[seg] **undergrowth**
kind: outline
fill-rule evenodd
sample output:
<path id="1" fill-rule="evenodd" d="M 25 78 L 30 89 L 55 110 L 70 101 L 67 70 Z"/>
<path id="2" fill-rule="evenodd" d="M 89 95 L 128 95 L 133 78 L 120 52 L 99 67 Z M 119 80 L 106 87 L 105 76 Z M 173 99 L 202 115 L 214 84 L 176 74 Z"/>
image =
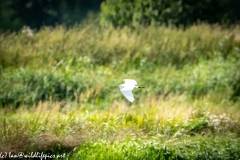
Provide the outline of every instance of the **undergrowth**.
<path id="1" fill-rule="evenodd" d="M 0 153 L 7 152 L 15 153 L 22 152 L 40 152 L 52 154 L 64 154 L 66 159 L 240 159 L 239 140 L 240 132 L 239 113 L 240 41 L 239 25 L 228 29 L 218 25 L 197 24 L 185 29 L 170 27 L 153 27 L 133 29 L 127 28 L 111 28 L 105 29 L 90 24 L 85 26 L 77 25 L 67 29 L 63 26 L 52 27 L 43 27 L 39 31 L 29 30 L 32 34 L 26 34 L 26 32 L 1 32 L 0 43 L 0 138 Z M 133 78 L 140 84 L 147 87 L 142 90 L 134 90 L 135 103 L 128 102 L 121 94 L 116 85 L 121 84 L 123 78 Z"/>
<path id="2" fill-rule="evenodd" d="M 159 106 L 161 105 L 150 106 L 144 104 L 145 107 L 137 106 L 134 108 L 130 108 L 121 104 L 117 106 L 113 106 L 104 111 L 89 111 L 85 109 L 80 109 L 75 103 L 70 106 L 66 105 L 62 107 L 60 103 L 40 103 L 34 108 L 22 107 L 14 112 L 4 109 L 1 110 L 1 139 L 0 148 L 2 152 L 9 152 L 14 153 L 23 152 L 27 153 L 32 152 L 37 152 L 66 154 L 65 158 L 90 159 L 121 159 L 125 157 L 129 159 L 156 159 L 160 158 L 169 159 L 203 159 L 208 157 L 228 159 L 234 158 L 239 158 L 239 141 L 240 131 L 239 110 L 237 115 L 231 113 L 214 115 L 209 112 L 203 112 L 194 107 L 188 113 L 178 102 L 178 108 L 173 107 L 172 109 L 167 106 Z M 170 107 L 175 100 L 163 100 L 163 103 L 169 103 Z M 163 112 L 163 110 L 168 110 L 168 112 Z M 220 149 L 220 151 L 215 150 Z"/>

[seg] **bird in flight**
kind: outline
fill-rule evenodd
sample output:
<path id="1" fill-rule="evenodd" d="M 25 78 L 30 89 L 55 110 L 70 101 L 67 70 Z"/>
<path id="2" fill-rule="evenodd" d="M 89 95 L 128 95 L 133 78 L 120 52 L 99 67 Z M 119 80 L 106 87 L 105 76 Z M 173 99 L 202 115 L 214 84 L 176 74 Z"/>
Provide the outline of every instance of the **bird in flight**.
<path id="1" fill-rule="evenodd" d="M 134 97 L 132 91 L 134 88 L 146 88 L 142 86 L 137 86 L 137 82 L 133 79 L 124 79 L 125 83 L 123 84 L 118 85 L 120 89 L 120 90 L 125 97 L 131 102 L 132 102 L 134 101 Z"/>

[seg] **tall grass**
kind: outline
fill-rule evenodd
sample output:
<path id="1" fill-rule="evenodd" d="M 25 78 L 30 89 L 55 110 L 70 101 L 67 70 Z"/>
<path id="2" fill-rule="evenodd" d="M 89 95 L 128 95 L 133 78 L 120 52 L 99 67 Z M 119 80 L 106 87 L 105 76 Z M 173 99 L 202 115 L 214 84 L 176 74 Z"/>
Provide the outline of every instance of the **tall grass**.
<path id="1" fill-rule="evenodd" d="M 136 91 L 136 95 L 144 95 L 144 97 L 168 96 L 174 94 L 180 95 L 185 94 L 192 98 L 200 97 L 208 95 L 219 95 L 222 99 L 229 100 L 234 91 L 234 85 L 239 77 L 238 66 L 237 62 L 230 60 L 225 61 L 221 59 L 207 60 L 191 66 L 186 65 L 180 70 L 173 67 L 156 67 L 155 70 L 150 72 L 137 70 L 130 70 L 125 73 L 111 68 L 107 66 L 100 66 L 92 69 L 87 67 L 81 70 L 76 69 L 72 66 L 68 64 L 64 65 L 69 70 L 63 73 L 61 70 L 49 69 L 42 69 L 34 70 L 26 68 L 10 70 L 12 69 L 5 69 L 1 76 L 0 89 L 1 93 L 0 100 L 0 105 L 5 106 L 12 104 L 17 107 L 21 104 L 34 104 L 41 100 L 68 101 L 75 100 L 88 103 L 90 102 L 97 103 L 100 101 L 104 103 L 102 107 L 106 108 L 114 99 L 118 99 L 119 92 L 116 89 L 116 85 L 122 83 L 122 79 L 126 77 L 133 77 L 140 83 L 148 87 L 144 90 Z M 239 96 L 237 91 L 235 97 Z"/>
<path id="2" fill-rule="evenodd" d="M 90 25 L 82 27 L 76 26 L 70 29 L 60 26 L 54 28 L 44 27 L 30 36 L 24 32 L 14 33 L 1 33 L 0 47 L 2 75 L 1 76 L 1 104 L 6 105 L 10 103 L 17 105 L 24 103 L 32 104 L 42 100 L 46 100 L 51 98 L 55 100 L 74 99 L 88 87 L 90 92 L 94 92 L 92 95 L 101 100 L 106 98 L 105 94 L 111 92 L 113 86 L 122 81 L 115 81 L 121 77 L 130 77 L 135 78 L 142 83 L 150 84 L 145 93 L 153 93 L 153 95 L 157 95 L 173 93 L 181 94 L 186 93 L 194 97 L 204 95 L 210 92 L 225 93 L 224 97 L 239 97 L 238 89 L 234 89 L 233 85 L 238 84 L 239 74 L 238 70 L 239 66 L 239 56 L 240 52 L 239 31 L 238 26 L 230 30 L 221 28 L 221 26 L 211 26 L 202 24 L 193 26 L 185 30 L 176 28 L 156 27 L 151 27 L 144 29 L 132 30 L 128 28 L 118 29 L 111 28 L 104 29 Z"/>
<path id="3" fill-rule="evenodd" d="M 8 66 L 22 67 L 25 66 L 37 67 L 44 64 L 44 68 L 55 66 L 60 67 L 62 61 L 66 61 L 71 59 L 71 63 L 80 67 L 80 61 L 82 66 L 88 65 L 115 64 L 117 69 L 125 69 L 131 66 L 135 67 L 145 63 L 156 64 L 150 66 L 161 65 L 167 65 L 182 66 L 187 63 L 195 63 L 204 58 L 212 58 L 220 55 L 225 58 L 230 55 L 239 54 L 239 26 L 231 29 L 224 29 L 219 26 L 211 26 L 202 24 L 193 26 L 185 30 L 176 28 L 154 27 L 144 28 L 132 31 L 130 28 L 116 29 L 112 28 L 104 29 L 90 25 L 86 27 L 76 26 L 70 29 L 60 26 L 54 28 L 44 27 L 37 32 L 32 36 L 29 36 L 25 33 L 1 33 L 1 63 L 3 67 Z"/>
<path id="4" fill-rule="evenodd" d="M 11 33 L 0 33 L 0 124 L 1 132 L 0 151 L 16 153 L 22 151 L 27 153 L 38 151 L 46 153 L 65 153 L 67 159 L 190 159 L 239 159 L 239 138 L 240 132 L 239 128 L 240 66 L 240 50 L 239 25 L 228 29 L 218 25 L 197 24 L 185 29 L 170 27 L 156 27 L 140 28 L 133 30 L 129 28 L 111 28 L 105 29 L 92 25 L 77 25 L 67 29 L 63 26 L 52 27 L 44 27 L 37 31 L 31 30 L 32 35 L 25 32 Z M 116 87 L 125 78 L 135 78 L 139 84 L 146 86 L 145 90 L 134 90 L 135 102 L 131 103 L 124 98 Z"/>
<path id="5" fill-rule="evenodd" d="M 84 159 L 96 159 L 100 157 L 103 159 L 109 157 L 109 159 L 121 159 L 126 156 L 129 159 L 150 158 L 154 159 L 157 157 L 177 159 L 181 157 L 187 159 L 212 156 L 216 158 L 225 157 L 239 158 L 239 138 L 240 132 L 239 109 L 233 112 L 224 110 L 215 115 L 213 111 L 209 108 L 199 110 L 198 103 L 186 102 L 176 99 L 162 100 L 162 103 L 157 104 L 150 106 L 146 103 L 142 108 L 140 104 L 134 108 L 130 108 L 123 104 L 112 106 L 106 111 L 89 111 L 84 108 L 80 109 L 77 103 L 69 103 L 64 106 L 60 103 L 41 102 L 33 108 L 29 109 L 23 106 L 14 112 L 9 110 L 2 109 L 0 118 L 2 131 L 0 136 L 2 137 L 0 145 L 1 151 L 17 153 L 21 151 L 27 153 L 34 151 L 50 153 L 65 153 L 68 157 Z M 210 108 L 221 108 L 221 106 L 214 106 Z M 215 152 L 216 147 L 222 150 Z M 224 134 L 228 138 L 221 138 Z M 231 155 L 228 150 L 231 150 Z"/>

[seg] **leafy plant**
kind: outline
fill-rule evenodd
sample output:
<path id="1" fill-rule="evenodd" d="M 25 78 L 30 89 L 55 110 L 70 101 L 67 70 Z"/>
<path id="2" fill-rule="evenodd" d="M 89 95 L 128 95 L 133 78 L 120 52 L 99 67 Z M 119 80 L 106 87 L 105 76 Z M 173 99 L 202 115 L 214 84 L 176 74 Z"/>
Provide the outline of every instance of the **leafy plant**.
<path id="1" fill-rule="evenodd" d="M 221 20 L 223 21 L 228 19 L 230 13 L 225 5 L 229 5 L 230 1 L 226 0 L 222 0 L 221 3 L 218 3 L 214 0 L 204 0 L 197 2 L 192 3 L 191 1 L 181 0 L 134 0 L 130 1 L 116 0 L 105 0 L 101 5 L 101 25 L 109 27 L 110 25 L 123 27 L 124 26 L 138 27 L 140 26 L 159 25 L 190 25 L 197 22 L 198 20 L 202 21 L 206 21 L 210 23 L 215 23 Z M 215 7 L 208 7 L 213 6 Z"/>

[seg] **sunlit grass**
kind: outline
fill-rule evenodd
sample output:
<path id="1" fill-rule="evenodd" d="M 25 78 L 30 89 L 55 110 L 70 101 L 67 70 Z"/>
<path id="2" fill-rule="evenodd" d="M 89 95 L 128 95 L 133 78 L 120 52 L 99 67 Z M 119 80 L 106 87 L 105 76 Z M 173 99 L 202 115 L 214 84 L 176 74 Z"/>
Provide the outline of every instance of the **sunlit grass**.
<path id="1" fill-rule="evenodd" d="M 189 62 L 194 63 L 198 62 L 200 58 L 209 58 L 220 55 L 227 56 L 237 48 L 233 47 L 239 47 L 238 36 L 239 38 L 239 29 L 238 25 L 230 29 L 224 29 L 219 25 L 212 26 L 204 24 L 191 26 L 185 30 L 176 28 L 158 27 L 152 27 L 140 29 L 133 31 L 129 28 L 115 29 L 114 28 L 104 29 L 91 25 L 82 27 L 81 26 L 77 26 L 67 29 L 63 26 L 59 26 L 55 28 L 44 27 L 37 32 L 34 32 L 34 36 L 29 37 L 24 33 L 12 33 L 6 34 L 2 32 L 3 36 L 0 41 L 2 60 L 4 66 L 28 66 L 32 68 L 36 68 L 40 65 L 45 65 L 44 68 L 56 65 L 61 65 L 61 61 L 72 59 L 76 64 L 79 59 L 87 57 L 91 63 L 91 65 L 100 64 L 106 64 L 113 63 L 117 69 L 129 69 L 130 61 L 135 67 L 138 62 L 145 61 L 155 64 L 160 63 L 165 65 L 169 64 L 181 66 Z M 90 64 L 86 64 L 82 63 L 83 67 Z"/>
<path id="2" fill-rule="evenodd" d="M 62 105 L 61 103 L 51 102 L 40 102 L 34 108 L 22 107 L 14 111 L 10 111 L 6 109 L 1 109 L 1 128 L 3 128 L 1 135 L 1 149 L 6 150 L 20 151 L 22 149 L 26 151 L 33 150 L 54 150 L 55 145 L 60 144 L 60 151 L 65 151 L 69 148 L 73 148 L 84 142 L 103 140 L 107 142 L 123 141 L 127 139 L 131 140 L 148 140 L 165 137 L 164 141 L 168 140 L 169 142 L 177 137 L 184 137 L 193 134 L 214 135 L 217 133 L 239 136 L 239 116 L 240 112 L 234 107 L 227 103 L 223 104 L 212 103 L 207 97 L 200 100 L 189 100 L 184 96 L 180 96 L 165 99 L 161 98 L 157 100 L 152 100 L 130 106 L 122 102 L 116 102 L 106 110 L 98 111 L 88 111 L 87 108 L 82 108 L 76 103 Z M 225 109 L 219 110 L 216 108 L 222 108 L 222 105 L 225 105 Z M 227 116 L 229 120 L 221 119 L 220 114 L 223 118 Z M 20 148 L 14 147 L 17 142 Z M 219 123 L 214 126 L 217 120 Z"/>
<path id="3" fill-rule="evenodd" d="M 48 153 L 65 153 L 69 159 L 181 159 L 208 159 L 212 157 L 216 159 L 239 159 L 240 112 L 239 95 L 237 86 L 240 75 L 239 69 L 240 65 L 239 56 L 240 51 L 239 26 L 235 26 L 229 29 L 216 25 L 198 24 L 185 29 L 170 27 L 153 27 L 134 29 L 126 28 L 112 28 L 104 29 L 93 25 L 77 26 L 68 29 L 63 26 L 52 27 L 44 27 L 37 31 L 33 31 L 33 37 L 21 32 L 17 33 L 1 33 L 0 42 L 0 129 L 0 151 L 17 153 L 21 151 L 26 152 L 36 151 Z M 124 78 L 133 78 L 141 85 L 147 86 L 144 90 L 134 90 L 135 103 L 128 102 L 119 91 L 116 85 L 122 83 Z M 231 99 L 234 94 L 235 101 Z"/>

